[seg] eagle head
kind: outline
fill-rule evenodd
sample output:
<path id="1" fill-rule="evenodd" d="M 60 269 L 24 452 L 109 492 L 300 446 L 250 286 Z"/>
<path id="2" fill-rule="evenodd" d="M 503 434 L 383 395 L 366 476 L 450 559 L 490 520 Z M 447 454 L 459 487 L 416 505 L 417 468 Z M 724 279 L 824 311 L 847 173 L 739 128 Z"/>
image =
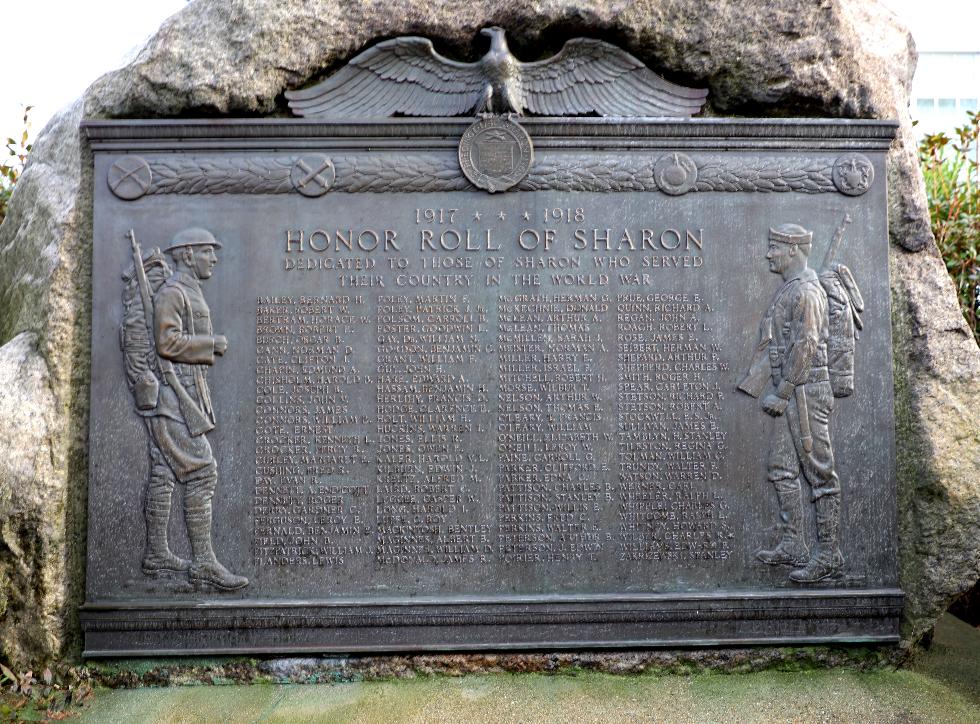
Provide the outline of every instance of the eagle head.
<path id="1" fill-rule="evenodd" d="M 480 29 L 480 34 L 489 37 L 491 40 L 491 51 L 507 51 L 507 46 L 505 38 L 505 29 L 495 26 Z"/>

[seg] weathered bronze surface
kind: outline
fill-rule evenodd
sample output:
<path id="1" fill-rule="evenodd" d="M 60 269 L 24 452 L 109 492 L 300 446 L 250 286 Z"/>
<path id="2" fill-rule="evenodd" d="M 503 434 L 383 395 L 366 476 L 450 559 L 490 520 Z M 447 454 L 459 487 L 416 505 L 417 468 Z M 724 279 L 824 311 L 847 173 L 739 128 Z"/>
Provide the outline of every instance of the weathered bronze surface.
<path id="1" fill-rule="evenodd" d="M 313 122 L 304 120 L 91 122 L 85 125 L 95 156 L 91 462 L 87 600 L 83 612 L 87 655 L 508 648 L 896 640 L 902 593 L 897 588 L 893 416 L 884 157 L 895 127 L 889 122 L 569 119 L 521 118 L 533 146 L 533 163 L 508 191 L 476 188 L 460 166 L 460 142 L 473 119 Z M 523 158 L 505 138 L 490 137 L 474 152 L 481 174 L 511 178 Z M 144 261 L 141 276 L 134 265 L 134 240 Z"/>
<path id="2" fill-rule="evenodd" d="M 666 81 L 625 50 L 593 38 L 576 38 L 567 42 L 559 54 L 537 62 L 521 63 L 509 50 L 503 28 L 493 27 L 480 31 L 492 40 L 488 52 L 477 63 L 463 63 L 445 58 L 436 52 L 431 41 L 420 37 L 398 37 L 370 47 L 324 81 L 309 88 L 285 92 L 291 109 L 298 116 L 339 119 L 388 117 L 399 113 L 408 116 L 454 116 L 471 112 L 523 114 L 525 110 L 538 115 L 561 116 L 597 114 L 603 116 L 690 117 L 702 109 L 708 90 L 683 87 Z"/>

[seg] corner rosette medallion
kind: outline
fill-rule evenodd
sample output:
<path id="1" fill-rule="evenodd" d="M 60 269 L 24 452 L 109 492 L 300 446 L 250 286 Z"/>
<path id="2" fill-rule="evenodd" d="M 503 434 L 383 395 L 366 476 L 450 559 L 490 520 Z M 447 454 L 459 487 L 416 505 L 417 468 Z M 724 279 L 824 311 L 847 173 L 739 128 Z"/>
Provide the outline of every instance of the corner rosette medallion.
<path id="1" fill-rule="evenodd" d="M 861 195 L 868 191 L 874 180 L 874 169 L 870 160 L 862 154 L 850 153 L 839 157 L 834 164 L 833 171 L 833 182 L 837 189 L 843 194 L 850 196 L 856 196 Z"/>
<path id="2" fill-rule="evenodd" d="M 681 195 L 693 189 L 697 181 L 698 175 L 697 165 L 691 157 L 683 153 L 673 153 L 661 157 L 654 166 L 654 177 L 658 187 L 665 193 L 669 195 Z"/>

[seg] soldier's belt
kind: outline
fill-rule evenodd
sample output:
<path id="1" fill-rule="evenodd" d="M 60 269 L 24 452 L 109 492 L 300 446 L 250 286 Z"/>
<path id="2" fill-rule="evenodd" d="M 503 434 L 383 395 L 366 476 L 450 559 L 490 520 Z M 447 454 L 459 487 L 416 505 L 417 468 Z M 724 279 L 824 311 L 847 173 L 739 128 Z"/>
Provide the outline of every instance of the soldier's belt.
<path id="1" fill-rule="evenodd" d="M 811 368 L 805 383 L 806 384 L 829 381 L 829 372 L 828 367 L 824 366 Z"/>
<path id="2" fill-rule="evenodd" d="M 770 364 L 774 374 L 781 371 L 782 365 L 785 360 L 785 358 L 782 350 L 770 349 L 769 354 Z M 828 358 L 825 347 L 819 347 L 815 353 L 811 370 L 821 369 L 826 369 L 828 364 Z M 815 382 L 821 380 L 811 380 Z"/>
<path id="3" fill-rule="evenodd" d="M 820 366 L 811 368 L 803 384 L 809 384 L 830 381 L 828 366 Z M 779 382 L 782 378 L 780 367 L 773 367 L 773 382 L 778 386 Z"/>
<path id="4" fill-rule="evenodd" d="M 779 345 L 770 345 L 769 349 L 770 357 L 775 353 L 781 354 L 786 351 L 787 347 Z M 818 343 L 816 350 L 816 354 L 826 354 L 828 347 L 826 343 Z"/>

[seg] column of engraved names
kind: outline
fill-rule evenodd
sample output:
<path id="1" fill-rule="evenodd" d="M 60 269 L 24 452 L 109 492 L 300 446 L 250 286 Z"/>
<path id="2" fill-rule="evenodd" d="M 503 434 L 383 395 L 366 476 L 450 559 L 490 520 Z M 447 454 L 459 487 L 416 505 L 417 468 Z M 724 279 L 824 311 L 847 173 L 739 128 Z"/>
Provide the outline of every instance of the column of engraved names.
<path id="1" fill-rule="evenodd" d="M 378 438 L 376 519 L 377 523 L 376 562 L 385 565 L 461 565 L 487 562 L 493 551 L 490 523 L 480 513 L 480 484 L 489 461 L 488 450 L 481 450 L 479 440 L 484 437 L 489 413 L 487 387 L 473 373 L 475 363 L 487 352 L 478 337 L 486 322 L 486 309 L 472 304 L 467 295 L 433 294 L 414 297 L 381 295 L 378 302 L 377 327 L 377 428 Z"/>
<path id="2" fill-rule="evenodd" d="M 618 387 L 617 451 L 619 475 L 620 558 L 627 560 L 726 560 L 733 548 L 733 532 L 728 520 L 729 505 L 716 488 L 726 447 L 726 433 L 717 422 L 724 395 L 717 376 L 728 368 L 711 333 L 711 308 L 698 293 L 665 293 L 619 294 L 616 303 L 618 341 L 617 345 Z"/>
<path id="3" fill-rule="evenodd" d="M 370 322 L 362 297 L 341 295 L 317 297 L 259 296 L 256 306 L 256 341 L 255 474 L 253 556 L 259 566 L 341 566 L 365 551 L 367 485 L 355 482 L 358 470 L 369 465 L 362 428 L 371 420 L 362 414 L 356 399 L 364 394 L 370 381 L 356 361 L 353 345 Z"/>
<path id="4" fill-rule="evenodd" d="M 505 563 L 551 562 L 597 560 L 603 548 L 603 538 L 598 521 L 614 497 L 596 452 L 607 423 L 599 391 L 606 379 L 599 359 L 606 350 L 602 331 L 608 324 L 611 304 L 608 295 L 594 294 L 530 295 L 498 296 L 498 408 L 497 427 L 499 552 Z"/>

